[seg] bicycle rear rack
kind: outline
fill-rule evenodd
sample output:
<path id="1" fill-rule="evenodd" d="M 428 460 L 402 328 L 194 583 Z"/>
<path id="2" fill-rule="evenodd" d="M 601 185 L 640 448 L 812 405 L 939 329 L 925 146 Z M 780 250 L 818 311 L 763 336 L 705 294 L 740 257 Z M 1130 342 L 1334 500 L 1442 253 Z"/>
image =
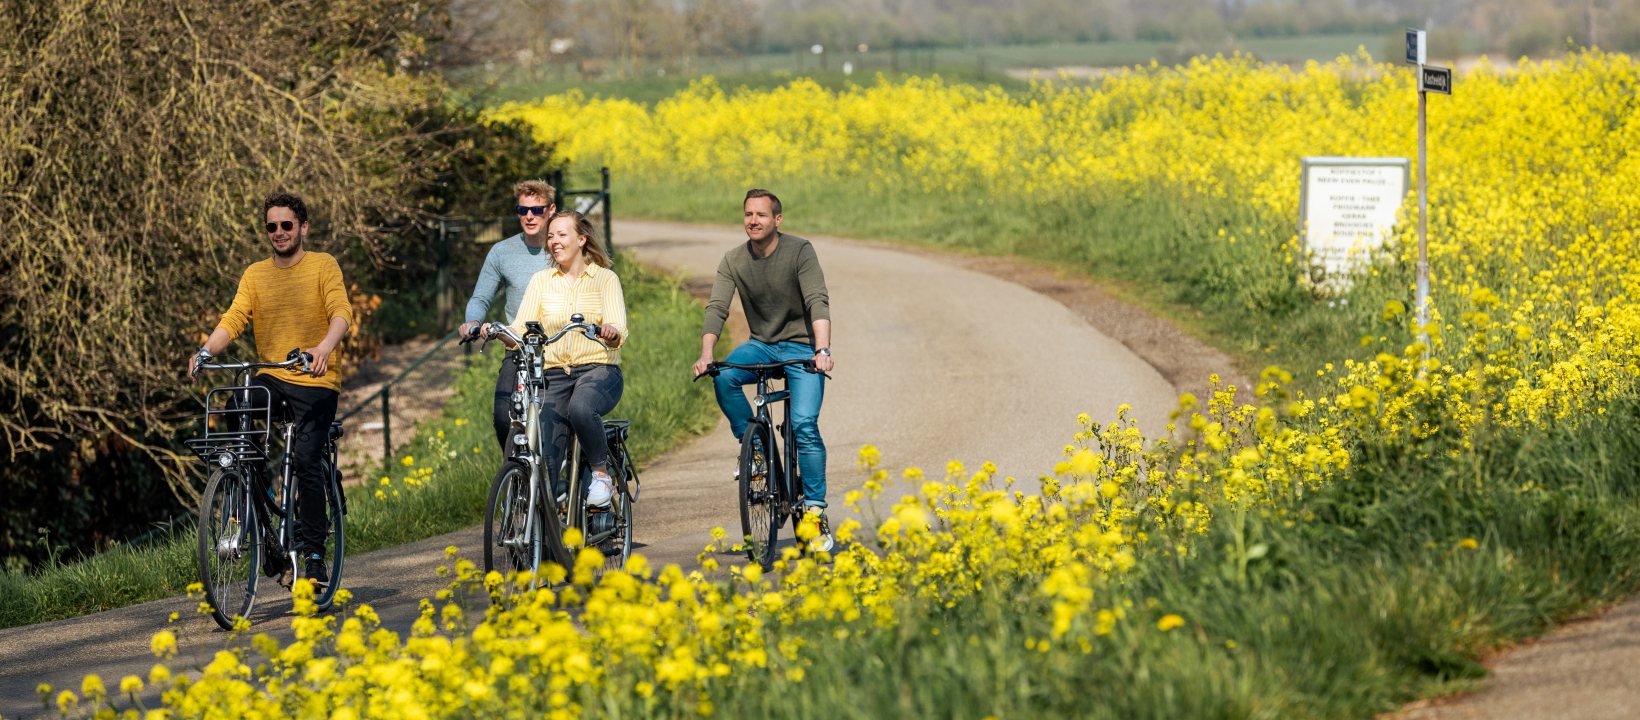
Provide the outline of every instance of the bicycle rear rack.
<path id="1" fill-rule="evenodd" d="M 269 433 L 272 407 L 271 393 L 265 387 L 250 385 L 212 388 L 205 397 L 205 434 L 201 437 L 185 440 L 184 444 L 209 465 L 226 455 L 238 460 L 258 462 L 267 460 L 266 447 Z"/>

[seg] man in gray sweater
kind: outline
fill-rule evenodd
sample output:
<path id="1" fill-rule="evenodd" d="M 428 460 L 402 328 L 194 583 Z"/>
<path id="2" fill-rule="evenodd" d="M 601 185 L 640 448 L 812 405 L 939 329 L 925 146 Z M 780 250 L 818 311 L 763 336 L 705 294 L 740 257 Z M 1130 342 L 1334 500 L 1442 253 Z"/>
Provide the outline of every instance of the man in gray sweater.
<path id="1" fill-rule="evenodd" d="M 803 238 L 778 232 L 783 218 L 781 201 L 768 190 L 752 189 L 743 200 L 743 224 L 748 240 L 726 252 L 720 263 L 706 310 L 700 358 L 693 367 L 697 377 L 713 362 L 713 349 L 726 321 L 731 300 L 738 292 L 752 338 L 732 351 L 725 362 L 751 364 L 810 358 L 822 373 L 833 370 L 829 298 L 824 276 L 813 246 Z M 804 502 L 819 521 L 821 534 L 811 545 L 821 551 L 831 550 L 832 538 L 826 516 L 826 449 L 816 424 L 824 395 L 824 375 L 797 368 L 788 368 L 786 377 Z M 755 382 L 755 375 L 745 370 L 725 369 L 714 379 L 715 396 L 737 439 L 744 434 L 753 412 L 741 386 Z"/>
<path id="2" fill-rule="evenodd" d="M 555 189 L 543 180 L 533 179 L 517 183 L 513 190 L 522 232 L 496 243 L 488 253 L 465 312 L 465 321 L 458 330 L 463 337 L 469 336 L 485 318 L 497 293 L 505 289 L 504 322 L 510 323 L 517 312 L 531 277 L 551 264 L 551 255 L 545 248 L 546 227 L 555 210 Z M 494 393 L 493 414 L 494 427 L 503 455 L 507 454 L 507 438 L 510 428 L 510 399 L 517 382 L 515 361 L 517 350 L 508 352 L 502 363 Z"/>

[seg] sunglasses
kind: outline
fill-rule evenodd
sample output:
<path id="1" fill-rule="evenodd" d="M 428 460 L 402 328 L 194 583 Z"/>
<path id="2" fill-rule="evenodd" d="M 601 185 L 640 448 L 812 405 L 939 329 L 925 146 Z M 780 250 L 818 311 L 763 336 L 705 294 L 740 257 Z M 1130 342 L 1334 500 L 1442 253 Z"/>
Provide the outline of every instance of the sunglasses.
<path id="1" fill-rule="evenodd" d="M 522 217 L 529 215 L 544 216 L 550 206 L 546 205 L 528 206 L 522 205 L 518 205 L 514 207 L 518 216 Z"/>
<path id="2" fill-rule="evenodd" d="M 268 222 L 265 226 L 267 232 L 272 233 L 277 230 L 290 231 L 297 226 L 296 222 L 288 220 L 277 222 Z"/>

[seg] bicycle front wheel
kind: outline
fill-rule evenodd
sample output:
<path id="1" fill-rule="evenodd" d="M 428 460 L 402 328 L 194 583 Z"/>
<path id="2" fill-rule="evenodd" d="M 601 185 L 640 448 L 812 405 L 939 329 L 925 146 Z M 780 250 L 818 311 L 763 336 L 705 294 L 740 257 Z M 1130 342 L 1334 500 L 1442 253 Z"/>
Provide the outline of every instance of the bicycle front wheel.
<path id="1" fill-rule="evenodd" d="M 778 530 L 782 519 L 778 504 L 778 495 L 773 475 L 776 471 L 770 449 L 774 448 L 772 428 L 755 418 L 748 425 L 742 438 L 739 471 L 739 501 L 745 549 L 749 560 L 768 570 L 773 566 Z"/>
<path id="2" fill-rule="evenodd" d="M 219 468 L 211 474 L 201 499 L 198 521 L 198 563 L 205 599 L 214 620 L 224 629 L 233 629 L 235 618 L 248 618 L 254 601 L 263 552 L 249 477 L 236 468 Z"/>
<path id="3" fill-rule="evenodd" d="M 490 489 L 484 528 L 484 559 L 486 573 L 493 570 L 508 575 L 518 572 L 535 572 L 540 565 L 541 553 L 539 512 L 532 532 L 530 528 L 529 488 L 530 476 L 528 466 L 518 460 L 506 460 L 497 474 Z"/>

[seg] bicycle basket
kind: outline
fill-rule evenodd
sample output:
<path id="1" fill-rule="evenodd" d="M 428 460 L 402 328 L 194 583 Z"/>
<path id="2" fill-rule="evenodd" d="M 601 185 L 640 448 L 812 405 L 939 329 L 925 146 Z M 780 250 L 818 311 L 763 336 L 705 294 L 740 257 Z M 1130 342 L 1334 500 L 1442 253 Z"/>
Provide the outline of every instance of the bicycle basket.
<path id="1" fill-rule="evenodd" d="M 267 388 L 260 385 L 215 387 L 205 395 L 205 431 L 203 436 L 184 441 L 205 463 L 212 463 L 227 454 L 248 461 L 265 461 L 272 409 L 272 398 Z"/>

